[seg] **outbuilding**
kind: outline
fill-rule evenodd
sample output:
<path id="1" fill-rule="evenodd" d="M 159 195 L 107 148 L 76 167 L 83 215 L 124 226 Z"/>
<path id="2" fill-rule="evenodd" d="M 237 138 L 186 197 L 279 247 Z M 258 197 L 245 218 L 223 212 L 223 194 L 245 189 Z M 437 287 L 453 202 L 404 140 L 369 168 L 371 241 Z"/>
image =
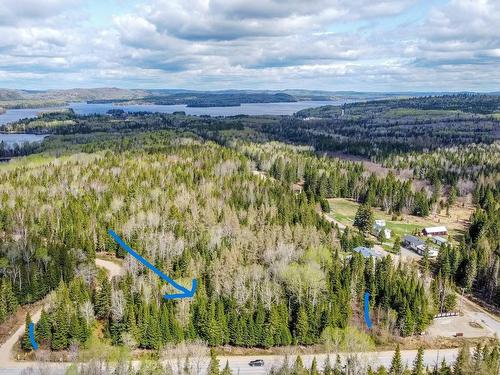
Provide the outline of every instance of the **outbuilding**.
<path id="1" fill-rule="evenodd" d="M 434 227 L 428 227 L 423 229 L 423 234 L 427 236 L 437 236 L 448 235 L 448 232 L 446 227 L 442 226 L 438 226 Z"/>

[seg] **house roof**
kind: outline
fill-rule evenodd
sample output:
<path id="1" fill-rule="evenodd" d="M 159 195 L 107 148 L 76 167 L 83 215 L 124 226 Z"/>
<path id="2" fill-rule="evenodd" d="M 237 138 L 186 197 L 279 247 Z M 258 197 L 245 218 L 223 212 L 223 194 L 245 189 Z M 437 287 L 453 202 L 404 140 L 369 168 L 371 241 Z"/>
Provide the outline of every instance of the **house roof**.
<path id="1" fill-rule="evenodd" d="M 433 239 L 437 242 L 443 243 L 447 243 L 448 242 L 447 239 L 444 238 L 439 236 L 433 236 Z"/>
<path id="2" fill-rule="evenodd" d="M 427 233 L 436 233 L 447 232 L 447 228 L 443 226 L 437 226 L 435 227 L 428 227 L 424 228 L 424 231 Z"/>
<path id="3" fill-rule="evenodd" d="M 405 235 L 403 239 L 404 241 L 412 244 L 416 246 L 425 244 L 424 243 L 424 242 L 418 238 L 412 235 Z"/>
<path id="4" fill-rule="evenodd" d="M 361 246 L 355 248 L 352 250 L 359 253 L 362 255 L 366 258 L 372 257 L 379 258 L 383 257 L 383 254 L 380 252 L 374 249 L 369 248 Z"/>

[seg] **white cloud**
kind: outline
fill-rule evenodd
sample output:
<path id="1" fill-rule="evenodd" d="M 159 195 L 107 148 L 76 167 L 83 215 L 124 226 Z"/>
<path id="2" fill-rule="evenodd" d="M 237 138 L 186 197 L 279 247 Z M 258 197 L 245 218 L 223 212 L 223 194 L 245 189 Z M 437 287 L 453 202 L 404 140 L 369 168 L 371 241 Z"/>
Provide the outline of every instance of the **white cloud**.
<path id="1" fill-rule="evenodd" d="M 224 88 L 280 88 L 293 87 L 364 90 L 405 90 L 498 89 L 500 82 L 500 38 L 497 30 L 500 23 L 500 2 L 492 0 L 452 0 L 448 3 L 422 9 L 422 3 L 414 0 L 388 0 L 375 2 L 370 0 L 155 0 L 142 2 L 129 12 L 116 7 L 106 26 L 92 24 L 92 6 L 77 0 L 46 0 L 43 7 L 35 0 L 1 0 L 0 6 L 0 87 L 26 85 L 31 87 L 64 85 L 149 87 Z"/>

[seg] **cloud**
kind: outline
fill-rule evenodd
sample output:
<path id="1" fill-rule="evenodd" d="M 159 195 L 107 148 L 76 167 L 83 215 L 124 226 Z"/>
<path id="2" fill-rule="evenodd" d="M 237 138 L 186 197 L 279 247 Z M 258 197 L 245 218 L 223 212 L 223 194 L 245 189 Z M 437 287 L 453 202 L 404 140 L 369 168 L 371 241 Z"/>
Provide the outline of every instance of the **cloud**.
<path id="1" fill-rule="evenodd" d="M 130 4 L 121 0 L 109 0 L 104 10 L 110 17 L 99 17 L 99 24 L 93 21 L 104 5 L 96 1 L 60 0 L 45 1 L 43 7 L 33 0 L 2 0 L 0 7 L 0 86 L 39 88 L 43 85 L 54 87 L 63 84 L 68 86 L 177 87 L 205 89 L 234 88 L 283 88 L 296 87 L 338 90 L 483 90 L 498 89 L 500 82 L 500 42 L 496 25 L 500 24 L 500 2 L 492 0 L 460 0 L 419 2 L 415 0 L 287 0 L 153 0 Z"/>
<path id="2" fill-rule="evenodd" d="M 82 2 L 79 0 L 45 0 L 41 1 L 37 0 L 3 0 L 0 3 L 0 25 L 6 25 L 19 24 L 28 21 L 38 21 L 58 16 L 65 11 L 76 7 Z"/>

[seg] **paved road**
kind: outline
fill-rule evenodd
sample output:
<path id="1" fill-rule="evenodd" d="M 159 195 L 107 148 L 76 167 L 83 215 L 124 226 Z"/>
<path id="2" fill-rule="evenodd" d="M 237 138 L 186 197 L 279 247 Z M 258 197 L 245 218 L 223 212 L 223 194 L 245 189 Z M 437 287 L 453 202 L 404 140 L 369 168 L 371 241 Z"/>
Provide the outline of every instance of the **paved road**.
<path id="1" fill-rule="evenodd" d="M 275 356 L 243 356 L 219 357 L 221 368 L 225 366 L 227 360 L 234 374 L 267 374 L 273 366 L 278 367 L 283 363 L 284 356 L 277 355 Z M 358 353 L 357 356 L 362 363 L 369 364 L 373 367 L 377 367 L 383 365 L 389 368 L 393 354 L 392 350 L 383 352 Z M 449 363 L 453 363 L 457 354 L 458 349 L 446 349 L 442 350 L 426 350 L 424 357 L 424 361 L 427 366 L 431 367 L 441 362 L 443 358 Z M 28 368 L 36 368 L 44 365 L 36 362 L 26 363 L 17 362 L 15 367 L 5 368 L 0 363 L 0 375 L 8 374 L 19 375 Z M 50 370 L 49 374 L 64 374 L 67 364 L 46 364 L 44 367 Z M 409 350 L 401 352 L 403 362 L 410 368 L 416 355 L 416 350 Z M 247 364 L 254 359 L 263 359 L 265 364 L 263 367 L 251 367 Z M 322 368 L 328 354 L 319 354 L 315 356 L 318 362 L 319 367 Z M 305 366 L 311 366 L 314 355 L 303 355 L 302 358 Z M 200 368 L 204 371 L 207 367 L 209 358 L 202 358 L 199 362 Z M 331 353 L 330 358 L 333 366 L 337 354 Z M 176 360 L 170 360 L 171 365 L 175 372 L 177 362 Z M 295 355 L 289 356 L 289 363 L 292 364 L 295 360 Z M 341 359 L 345 361 L 347 354 L 341 354 Z M 179 363 L 183 364 L 182 359 Z"/>

